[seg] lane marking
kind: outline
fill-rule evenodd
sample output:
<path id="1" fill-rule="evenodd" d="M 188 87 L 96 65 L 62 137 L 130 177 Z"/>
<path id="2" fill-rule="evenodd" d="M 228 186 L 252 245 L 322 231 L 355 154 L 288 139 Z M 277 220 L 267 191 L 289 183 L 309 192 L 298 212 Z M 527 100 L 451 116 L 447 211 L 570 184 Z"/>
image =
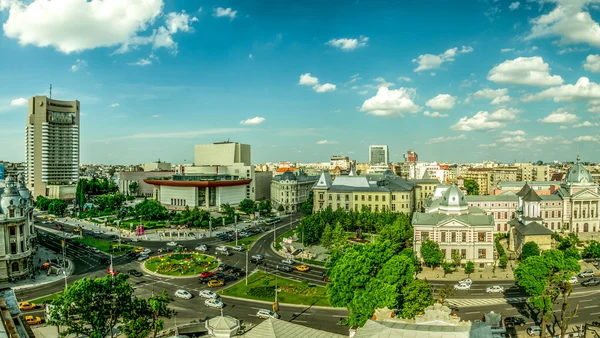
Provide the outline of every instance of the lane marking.
<path id="1" fill-rule="evenodd" d="M 477 312 L 465 312 L 465 315 L 472 314 L 482 313 L 479 311 L 475 311 Z"/>
<path id="2" fill-rule="evenodd" d="M 584 307 L 586 309 L 591 308 L 595 308 L 600 306 L 600 305 L 592 305 Z"/>
<path id="3" fill-rule="evenodd" d="M 596 312 L 598 313 L 592 313 L 590 314 L 591 316 L 596 315 L 600 315 L 600 312 Z"/>

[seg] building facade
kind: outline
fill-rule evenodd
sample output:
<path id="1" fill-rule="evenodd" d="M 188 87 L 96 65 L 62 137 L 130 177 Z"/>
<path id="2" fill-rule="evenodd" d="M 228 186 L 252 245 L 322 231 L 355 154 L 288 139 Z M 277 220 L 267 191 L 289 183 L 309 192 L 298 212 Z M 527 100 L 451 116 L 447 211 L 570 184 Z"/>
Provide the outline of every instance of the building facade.
<path id="1" fill-rule="evenodd" d="M 79 177 L 80 139 L 80 101 L 62 101 L 50 99 L 45 96 L 36 96 L 29 99 L 28 106 L 28 114 L 26 120 L 26 181 L 35 196 L 41 195 L 53 198 L 74 198 L 75 189 L 67 188 L 69 193 L 61 192 L 62 187 L 76 186 Z M 73 197 L 69 194 L 73 189 Z"/>
<path id="2" fill-rule="evenodd" d="M 479 188 L 479 195 L 489 195 L 491 190 L 492 174 L 492 169 L 488 168 L 469 168 L 463 176 L 465 180 L 473 180 L 478 184 Z"/>
<path id="3" fill-rule="evenodd" d="M 36 231 L 34 225 L 33 215 L 34 203 L 30 192 L 26 186 L 24 176 L 20 175 L 17 183 L 12 176 L 8 176 L 5 180 L 5 187 L 0 193 L 0 237 L 2 240 L 0 246 L 0 281 L 5 282 L 12 278 L 27 276 L 34 271 L 34 264 L 33 259 L 35 254 L 36 240 Z"/>
<path id="4" fill-rule="evenodd" d="M 379 164 L 381 165 L 385 165 L 389 164 L 389 150 L 387 145 L 372 145 L 370 146 L 369 147 L 369 162 L 371 165 L 375 165 Z"/>
<path id="5" fill-rule="evenodd" d="M 299 210 L 300 206 L 307 201 L 313 187 L 318 180 L 320 176 L 309 176 L 302 173 L 301 172 L 297 175 L 291 171 L 287 171 L 281 175 L 275 176 L 271 182 L 271 203 L 274 209 L 278 209 L 281 205 L 284 211 L 295 211 Z"/>
<path id="6" fill-rule="evenodd" d="M 117 184 L 119 192 L 125 195 L 152 197 L 154 192 L 154 186 L 143 181 L 146 179 L 157 177 L 170 177 L 175 174 L 175 171 L 121 171 L 116 173 L 117 179 Z M 129 188 L 134 181 L 138 186 L 138 191 L 133 191 Z"/>

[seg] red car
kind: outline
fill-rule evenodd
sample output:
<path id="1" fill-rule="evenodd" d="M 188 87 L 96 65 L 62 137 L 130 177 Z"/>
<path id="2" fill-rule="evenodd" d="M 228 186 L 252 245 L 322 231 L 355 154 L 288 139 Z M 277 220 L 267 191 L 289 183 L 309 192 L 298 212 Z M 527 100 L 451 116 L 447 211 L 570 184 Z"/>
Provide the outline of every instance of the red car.
<path id="1" fill-rule="evenodd" d="M 204 272 L 199 276 L 202 278 L 206 278 L 214 276 L 214 273 L 212 272 Z"/>
<path id="2" fill-rule="evenodd" d="M 107 270 L 107 273 L 112 275 L 115 276 L 119 273 L 119 272 L 113 269 L 111 269 L 110 266 Z"/>

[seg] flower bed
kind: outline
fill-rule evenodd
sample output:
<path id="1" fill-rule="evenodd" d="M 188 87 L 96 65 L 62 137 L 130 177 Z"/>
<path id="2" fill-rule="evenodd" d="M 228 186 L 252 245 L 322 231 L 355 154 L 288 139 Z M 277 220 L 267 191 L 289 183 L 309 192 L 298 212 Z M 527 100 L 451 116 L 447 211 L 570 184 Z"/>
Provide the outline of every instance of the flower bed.
<path id="1" fill-rule="evenodd" d="M 218 265 L 218 261 L 215 257 L 197 253 L 172 253 L 168 254 L 152 257 L 145 262 L 145 268 L 158 274 L 172 276 L 193 276 L 202 273 L 202 272 L 214 270 Z"/>

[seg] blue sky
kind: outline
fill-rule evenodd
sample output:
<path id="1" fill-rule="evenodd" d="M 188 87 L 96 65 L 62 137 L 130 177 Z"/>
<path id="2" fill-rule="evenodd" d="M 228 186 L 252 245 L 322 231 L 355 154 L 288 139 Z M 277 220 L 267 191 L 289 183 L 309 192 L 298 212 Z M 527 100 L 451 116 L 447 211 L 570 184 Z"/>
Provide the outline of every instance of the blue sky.
<path id="1" fill-rule="evenodd" d="M 0 0 L 1 33 L 0 40 L 0 160 L 24 161 L 24 129 L 26 110 L 23 99 L 46 93 L 52 82 L 54 99 L 81 100 L 81 163 L 141 163 L 159 159 L 176 163 L 193 160 L 193 144 L 229 140 L 252 144 L 253 163 L 288 160 L 307 162 L 326 161 L 336 153 L 366 162 L 369 144 L 389 144 L 392 161 L 400 161 L 405 150 L 415 149 L 423 160 L 458 162 L 493 160 L 504 161 L 573 160 L 578 148 L 584 160 L 599 161 L 600 123 L 600 57 L 597 50 L 600 45 L 599 2 L 577 0 L 535 1 L 267 1 L 73 0 Z"/>

